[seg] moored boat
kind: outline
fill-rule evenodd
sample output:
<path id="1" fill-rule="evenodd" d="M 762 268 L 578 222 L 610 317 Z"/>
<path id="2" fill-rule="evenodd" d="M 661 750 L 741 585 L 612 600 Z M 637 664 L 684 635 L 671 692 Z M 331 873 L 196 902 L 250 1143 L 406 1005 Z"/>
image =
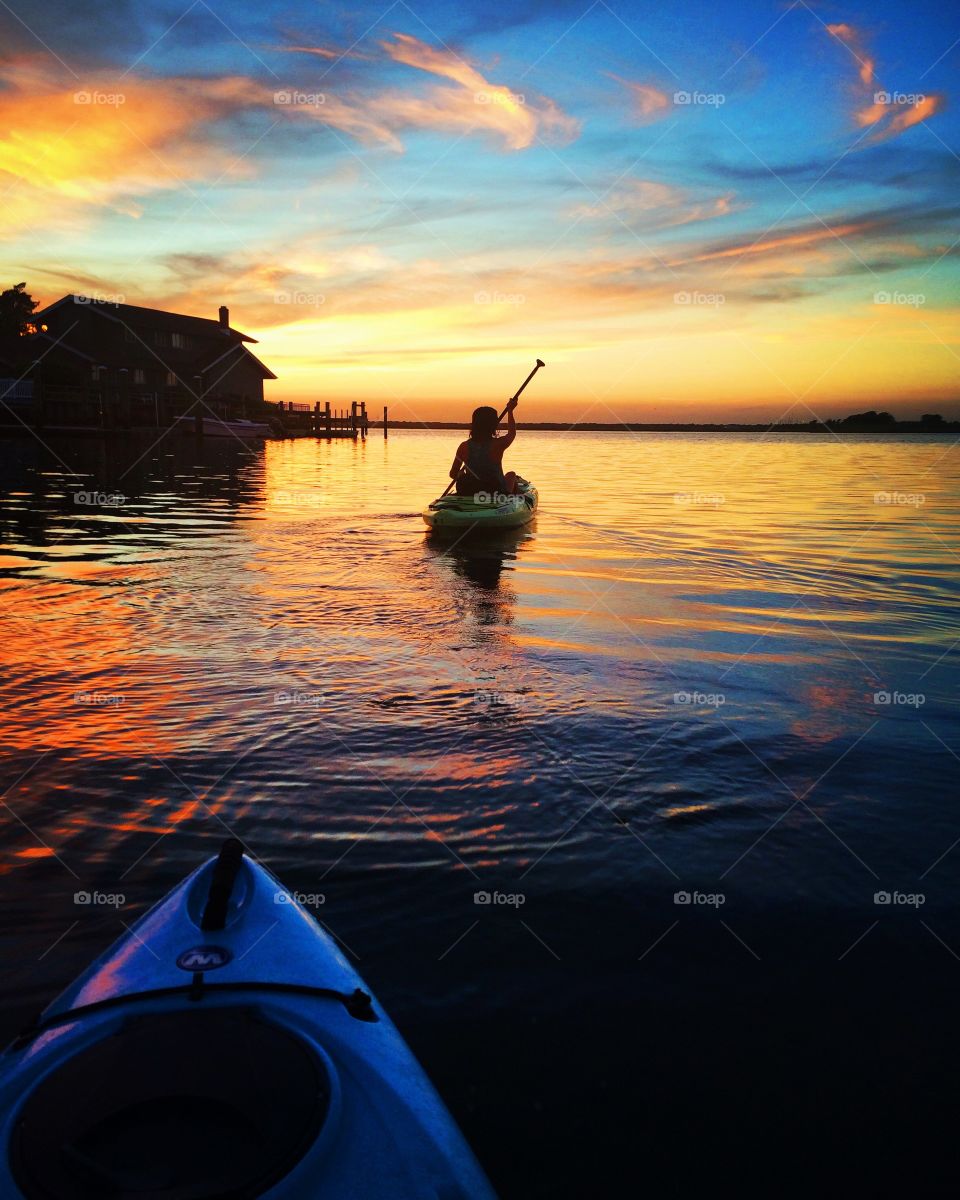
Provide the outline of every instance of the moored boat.
<path id="1" fill-rule="evenodd" d="M 247 440 L 257 440 L 272 437 L 274 433 L 268 424 L 239 418 L 221 418 L 212 416 L 201 417 L 202 433 L 204 437 L 229 437 Z M 175 418 L 174 426 L 189 434 L 196 433 L 196 420 L 194 416 L 186 415 Z"/>

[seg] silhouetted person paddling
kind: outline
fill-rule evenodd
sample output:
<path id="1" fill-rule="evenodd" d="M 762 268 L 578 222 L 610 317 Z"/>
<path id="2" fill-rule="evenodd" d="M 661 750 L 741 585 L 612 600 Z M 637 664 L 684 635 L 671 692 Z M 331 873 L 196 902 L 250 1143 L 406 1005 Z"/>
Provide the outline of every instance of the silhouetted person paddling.
<path id="1" fill-rule="evenodd" d="M 495 408 L 488 406 L 479 407 L 473 412 L 468 439 L 460 444 L 450 470 L 450 478 L 455 480 L 457 495 L 472 496 L 481 493 L 510 495 L 517 492 L 517 475 L 514 471 L 504 472 L 502 466 L 503 452 L 515 441 L 516 429 L 514 414 L 518 401 L 514 397 L 506 406 L 507 432 L 501 437 L 497 433 L 500 417 Z"/>

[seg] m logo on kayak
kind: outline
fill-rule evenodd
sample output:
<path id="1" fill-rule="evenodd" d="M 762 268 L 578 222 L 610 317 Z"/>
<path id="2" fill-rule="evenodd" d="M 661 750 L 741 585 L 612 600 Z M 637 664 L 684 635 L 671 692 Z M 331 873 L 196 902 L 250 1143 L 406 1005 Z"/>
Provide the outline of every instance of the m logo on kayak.
<path id="1" fill-rule="evenodd" d="M 231 951 L 223 947 L 211 945 L 199 945 L 191 948 L 180 954 L 176 961 L 178 967 L 187 971 L 208 971 L 224 966 L 231 961 L 233 956 Z"/>

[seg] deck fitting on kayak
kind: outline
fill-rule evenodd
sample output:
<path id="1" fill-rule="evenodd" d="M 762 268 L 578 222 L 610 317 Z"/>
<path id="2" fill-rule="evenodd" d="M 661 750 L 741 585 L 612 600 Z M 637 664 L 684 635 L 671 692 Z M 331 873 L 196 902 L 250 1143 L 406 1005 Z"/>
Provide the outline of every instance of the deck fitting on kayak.
<path id="1" fill-rule="evenodd" d="M 242 863 L 244 847 L 237 838 L 229 838 L 224 842 L 213 870 L 207 902 L 201 920 L 201 930 L 224 930 L 230 898 Z"/>
<path id="2" fill-rule="evenodd" d="M 345 1009 L 356 1019 L 364 1021 L 377 1021 L 372 1005 L 372 997 L 360 988 L 356 988 L 352 994 L 343 1001 Z"/>

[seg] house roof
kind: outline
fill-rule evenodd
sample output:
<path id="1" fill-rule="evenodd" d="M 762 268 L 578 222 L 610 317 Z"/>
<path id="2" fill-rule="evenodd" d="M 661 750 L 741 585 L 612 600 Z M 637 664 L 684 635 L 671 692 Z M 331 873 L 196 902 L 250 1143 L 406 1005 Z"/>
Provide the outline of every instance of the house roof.
<path id="1" fill-rule="evenodd" d="M 235 329 L 224 329 L 218 320 L 168 312 L 163 310 L 93 299 L 75 294 L 69 294 L 32 315 L 33 322 L 40 322 L 52 312 L 68 304 L 82 305 L 103 316 L 116 321 L 133 325 L 149 324 L 151 328 L 179 332 L 212 335 L 232 334 L 242 341 L 256 344 L 257 340 Z"/>
<path id="2" fill-rule="evenodd" d="M 268 368 L 242 343 L 236 342 L 226 350 L 211 361 L 204 363 L 200 362 L 196 363 L 201 371 L 208 371 L 222 364 L 221 369 L 225 374 L 229 368 L 227 361 L 229 356 L 236 354 L 238 350 L 254 362 L 260 368 L 265 379 L 277 379 L 276 375 Z"/>
<path id="3" fill-rule="evenodd" d="M 39 325 L 54 311 L 73 305 L 94 311 L 100 316 L 132 330 L 135 339 L 158 363 L 183 375 L 219 369 L 225 375 L 230 369 L 229 355 L 245 355 L 260 371 L 264 379 L 277 379 L 276 375 L 250 351 L 245 343 L 256 344 L 256 339 L 237 330 L 223 327 L 219 321 L 136 306 L 90 299 L 73 294 L 68 295 L 34 314 L 32 319 Z M 92 362 L 110 366 L 125 366 L 129 360 L 128 344 L 98 347 L 96 358 L 69 343 L 72 326 L 58 337 L 42 330 L 31 337 L 53 344 L 66 352 Z M 192 359 L 166 351 L 163 355 L 157 354 L 147 343 L 142 333 L 157 330 L 189 334 L 203 338 L 208 344 Z"/>

